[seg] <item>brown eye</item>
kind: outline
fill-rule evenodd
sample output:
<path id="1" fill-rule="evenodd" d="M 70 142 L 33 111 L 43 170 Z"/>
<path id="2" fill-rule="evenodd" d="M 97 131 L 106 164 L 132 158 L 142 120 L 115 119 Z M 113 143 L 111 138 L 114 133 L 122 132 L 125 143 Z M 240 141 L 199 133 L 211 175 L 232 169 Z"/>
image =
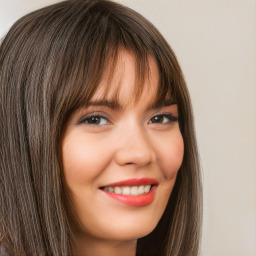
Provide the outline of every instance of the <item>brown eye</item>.
<path id="1" fill-rule="evenodd" d="M 90 125 L 105 125 L 109 123 L 108 119 L 102 116 L 94 115 L 93 116 L 89 116 L 82 119 L 79 123 L 84 123 Z"/>
<path id="2" fill-rule="evenodd" d="M 163 123 L 164 122 L 164 118 L 166 117 L 160 116 L 155 116 L 151 119 L 151 123 Z"/>
<path id="3" fill-rule="evenodd" d="M 178 118 L 173 116 L 169 114 L 162 114 L 160 115 L 156 115 L 151 118 L 149 122 L 149 123 L 156 124 L 166 124 L 171 122 L 175 122 L 178 121 Z"/>

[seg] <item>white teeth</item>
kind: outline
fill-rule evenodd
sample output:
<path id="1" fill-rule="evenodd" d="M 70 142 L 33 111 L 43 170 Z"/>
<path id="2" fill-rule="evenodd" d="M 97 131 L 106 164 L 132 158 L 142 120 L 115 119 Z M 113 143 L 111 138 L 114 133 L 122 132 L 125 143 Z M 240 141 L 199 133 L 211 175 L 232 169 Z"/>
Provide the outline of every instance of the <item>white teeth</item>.
<path id="1" fill-rule="evenodd" d="M 145 186 L 145 193 L 148 193 L 150 190 L 151 186 L 150 185 L 146 185 L 148 186 Z"/>
<path id="2" fill-rule="evenodd" d="M 131 191 L 130 187 L 123 187 L 122 190 L 122 194 L 126 195 L 130 195 L 130 189 Z"/>
<path id="3" fill-rule="evenodd" d="M 138 195 L 139 191 L 138 192 L 138 187 L 137 186 L 133 186 L 132 188 L 131 186 L 131 195 Z"/>
<path id="4" fill-rule="evenodd" d="M 139 186 L 138 191 L 139 194 L 142 194 L 146 192 L 145 190 L 145 186 Z M 148 192 L 148 191 L 147 190 L 147 192 Z"/>
<path id="5" fill-rule="evenodd" d="M 114 187 L 114 193 L 119 194 L 123 193 L 122 192 L 122 189 L 119 187 Z"/>
<path id="6" fill-rule="evenodd" d="M 149 192 L 151 188 L 151 185 L 143 185 L 139 186 L 132 186 L 110 187 L 104 187 L 104 190 L 109 192 L 112 193 L 128 195 L 136 196 L 137 195 L 141 195 Z"/>

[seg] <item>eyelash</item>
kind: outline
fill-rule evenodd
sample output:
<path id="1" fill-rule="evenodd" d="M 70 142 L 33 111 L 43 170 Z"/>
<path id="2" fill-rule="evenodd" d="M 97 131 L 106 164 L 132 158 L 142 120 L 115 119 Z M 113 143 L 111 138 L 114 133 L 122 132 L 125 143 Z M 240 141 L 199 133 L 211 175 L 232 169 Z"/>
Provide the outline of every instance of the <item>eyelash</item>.
<path id="1" fill-rule="evenodd" d="M 96 118 L 105 119 L 108 124 L 110 122 L 108 118 L 104 116 L 100 115 L 88 115 L 90 116 L 86 116 L 80 120 L 78 124 L 80 124 L 84 123 L 89 125 L 98 126 L 99 126 L 99 124 L 92 124 L 88 123 L 88 119 L 89 120 L 93 118 Z M 105 125 L 106 124 L 102 124 L 100 125 Z"/>
<path id="2" fill-rule="evenodd" d="M 94 114 L 92 115 L 86 116 L 79 121 L 78 124 L 84 124 L 84 123 L 88 125 L 97 126 L 105 125 L 110 123 L 109 119 L 107 117 L 100 115 Z M 150 120 L 157 117 L 158 118 L 167 118 L 168 120 L 167 122 L 161 123 L 159 124 L 165 125 L 170 123 L 177 122 L 178 120 L 178 118 L 170 114 L 164 113 L 161 114 L 157 114 L 152 117 L 149 121 L 151 124 L 156 124 Z M 96 123 L 98 124 L 88 123 L 88 120 L 92 120 L 92 118 L 102 119 L 106 120 L 107 121 L 102 124 Z M 158 124 L 160 123 L 155 123 Z"/>
<path id="3" fill-rule="evenodd" d="M 166 124 L 174 122 L 177 122 L 178 120 L 178 118 L 170 114 L 164 113 L 160 114 L 157 114 L 153 116 L 150 120 L 152 120 L 154 118 L 158 117 L 162 118 L 166 118 L 170 121 L 168 121 L 164 123 L 160 123 L 162 124 Z"/>

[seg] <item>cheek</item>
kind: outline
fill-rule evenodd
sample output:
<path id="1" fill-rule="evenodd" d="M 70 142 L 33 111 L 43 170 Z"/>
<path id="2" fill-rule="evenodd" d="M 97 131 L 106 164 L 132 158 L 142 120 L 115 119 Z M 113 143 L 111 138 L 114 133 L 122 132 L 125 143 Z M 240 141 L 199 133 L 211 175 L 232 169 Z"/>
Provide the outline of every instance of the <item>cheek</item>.
<path id="1" fill-rule="evenodd" d="M 180 132 L 179 131 L 169 136 L 164 140 L 162 141 L 161 145 L 159 145 L 157 150 L 158 160 L 159 165 L 162 171 L 165 178 L 169 180 L 175 178 L 181 166 L 183 160 L 184 152 L 184 143 L 183 138 Z"/>
<path id="2" fill-rule="evenodd" d="M 92 182 L 95 177 L 102 171 L 103 167 L 106 163 L 104 155 L 105 148 L 92 141 L 94 138 L 83 138 L 83 136 L 75 134 L 69 134 L 69 136 L 66 136 L 62 144 L 62 152 L 64 173 L 65 179 L 68 185 L 72 187 L 72 182 L 76 182 L 76 184 L 83 183 L 83 184 L 89 181 Z"/>

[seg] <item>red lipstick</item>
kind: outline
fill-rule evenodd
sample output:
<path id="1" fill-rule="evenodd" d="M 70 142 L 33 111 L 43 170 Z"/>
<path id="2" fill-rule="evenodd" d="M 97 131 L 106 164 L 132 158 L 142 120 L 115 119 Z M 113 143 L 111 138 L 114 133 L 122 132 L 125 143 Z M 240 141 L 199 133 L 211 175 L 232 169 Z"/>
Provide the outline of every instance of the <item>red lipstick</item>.
<path id="1" fill-rule="evenodd" d="M 143 194 L 137 195 L 130 195 L 120 194 L 103 190 L 102 190 L 105 194 L 118 201 L 124 204 L 131 206 L 140 207 L 148 205 L 153 202 L 153 201 L 155 197 L 155 193 L 157 188 L 158 182 L 157 180 L 149 178 L 144 178 L 140 179 L 131 179 L 117 182 L 109 184 L 101 188 L 108 187 L 121 187 L 126 186 L 133 187 L 131 186 L 151 185 L 151 187 L 150 191 Z"/>

